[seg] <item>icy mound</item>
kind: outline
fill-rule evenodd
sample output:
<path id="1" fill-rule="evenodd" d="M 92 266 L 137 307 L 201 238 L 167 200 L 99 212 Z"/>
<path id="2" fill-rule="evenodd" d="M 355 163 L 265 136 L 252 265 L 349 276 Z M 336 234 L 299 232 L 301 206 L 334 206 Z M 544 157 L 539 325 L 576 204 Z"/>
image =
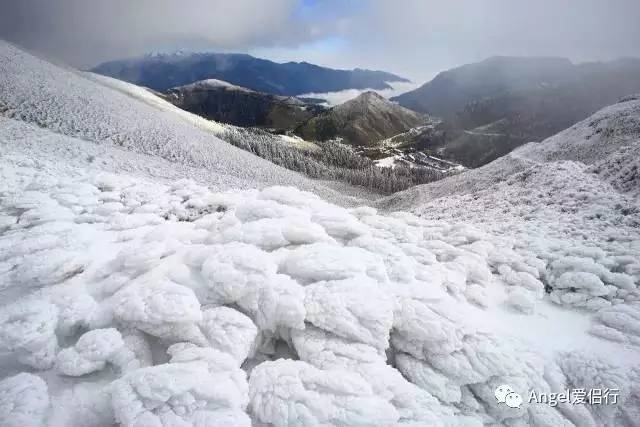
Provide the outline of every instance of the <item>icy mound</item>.
<path id="1" fill-rule="evenodd" d="M 558 162 L 532 167 L 511 176 L 505 181 L 474 193 L 447 197 L 415 208 L 424 218 L 452 220 L 476 224 L 510 242 L 518 253 L 524 256 L 535 256 L 545 269 L 535 276 L 542 280 L 556 303 L 596 309 L 609 306 L 613 301 L 638 301 L 637 282 L 639 269 L 640 237 L 638 230 L 640 211 L 637 199 L 617 193 L 608 183 L 595 179 L 581 164 L 570 162 Z M 502 275 L 510 282 L 521 282 L 509 270 L 502 270 Z M 467 206 L 461 211 L 458 206 Z M 582 271 L 583 275 L 572 274 Z"/>
<path id="2" fill-rule="evenodd" d="M 638 383 L 639 330 L 638 285 L 640 273 L 637 241 L 627 237 L 596 248 L 589 240 L 547 240 L 513 238 L 494 224 L 508 219 L 498 216 L 486 232 L 460 222 L 417 217 L 408 213 L 382 214 L 369 207 L 345 209 L 290 187 L 271 187 L 261 190 L 216 192 L 188 180 L 155 180 L 136 174 L 102 172 L 93 165 L 21 153 L 5 144 L 0 159 L 0 333 L 0 419 L 20 420 L 20 425 L 303 425 L 480 425 L 490 423 L 514 425 L 632 425 L 640 409 Z M 568 388 L 619 387 L 619 404 L 598 407 L 525 403 L 517 410 L 495 402 L 494 389 L 505 383 L 522 393 L 560 392 Z M 565 208 L 578 214 L 596 202 L 584 197 L 601 190 L 597 185 L 568 198 L 572 190 L 555 189 L 560 199 L 548 207 L 549 216 Z M 547 173 L 531 171 L 504 185 L 523 199 L 529 182 L 555 186 Z M 578 180 L 584 170 L 569 163 L 553 173 Z M 601 228 L 602 222 L 582 233 L 610 232 L 624 222 Z M 504 206 L 486 211 L 497 215 Z M 459 206 L 467 200 L 451 198 Z"/>

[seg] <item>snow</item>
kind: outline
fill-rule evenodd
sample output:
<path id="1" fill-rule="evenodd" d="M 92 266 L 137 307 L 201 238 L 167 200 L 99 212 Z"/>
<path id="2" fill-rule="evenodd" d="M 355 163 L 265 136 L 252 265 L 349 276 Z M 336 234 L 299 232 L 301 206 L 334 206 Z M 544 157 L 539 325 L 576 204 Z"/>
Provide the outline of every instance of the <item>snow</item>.
<path id="1" fill-rule="evenodd" d="M 173 89 L 180 89 L 189 91 L 196 90 L 205 90 L 209 88 L 223 88 L 226 90 L 230 90 L 246 92 L 255 92 L 251 90 L 240 86 L 238 86 L 222 80 L 216 79 L 205 79 L 207 80 L 202 80 L 186 85 L 180 86 Z"/>
<path id="2" fill-rule="evenodd" d="M 396 164 L 396 161 L 397 157 L 395 154 L 394 156 L 390 156 L 377 160 L 374 162 L 376 166 L 381 167 L 394 168 Z"/>
<path id="3" fill-rule="evenodd" d="M 285 182 L 252 183 L 264 165 L 249 156 L 249 179 L 221 166 L 238 159 L 220 158 L 218 180 L 203 165 L 170 161 L 157 153 L 131 151 L 77 138 L 96 128 L 98 110 L 116 99 L 134 116 L 147 108 L 140 98 L 104 92 L 105 100 L 92 99 L 96 107 L 62 97 L 79 115 L 74 129 L 52 99 L 32 102 L 38 94 L 17 91 L 18 76 L 8 73 L 16 90 L 30 107 L 11 104 L 13 119 L 0 118 L 0 421 L 10 425 L 633 425 L 640 415 L 640 242 L 634 193 L 618 189 L 586 165 L 571 159 L 543 163 L 517 154 L 473 171 L 383 200 L 378 207 L 346 208 Z M 526 397 L 528 392 L 564 392 L 567 388 L 620 388 L 619 404 L 598 406 L 559 404 L 558 407 L 524 401 L 520 410 L 497 404 L 493 391 L 505 383 Z M 68 98 L 90 83 L 72 71 L 59 71 L 12 48 L 3 47 L 3 68 L 18 57 L 27 77 L 42 68 L 70 79 Z M 33 126 L 33 117 L 45 117 L 46 104 L 58 131 Z M 40 70 L 38 76 L 52 85 L 64 84 Z M 146 141 L 127 134 L 127 145 Z M 127 121 L 113 112 L 116 128 Z M 141 131 L 157 125 L 141 120 Z M 408 212 L 388 212 L 403 205 Z"/>
<path id="4" fill-rule="evenodd" d="M 251 425 L 248 417 L 243 411 L 248 402 L 246 384 L 243 372 L 237 368 L 218 372 L 210 368 L 210 364 L 228 369 L 228 366 L 219 366 L 215 355 L 204 354 L 199 356 L 194 354 L 194 360 L 178 361 L 137 370 L 128 374 L 111 384 L 111 402 L 116 420 L 123 425 L 161 426 L 166 425 L 208 425 L 209 421 L 222 416 L 227 417 L 230 410 L 235 413 L 234 421 L 236 425 Z"/>
<path id="5" fill-rule="evenodd" d="M 613 182 L 584 162 L 601 162 L 609 156 L 625 160 L 621 167 L 632 167 L 637 158 L 627 155 L 630 148 L 639 147 L 638 130 L 639 101 L 633 100 L 608 107 L 570 129 L 541 143 L 532 143 L 483 167 L 438 183 L 412 189 L 383 201 L 383 206 L 410 210 L 426 218 L 471 223 L 503 239 L 502 246 L 513 249 L 535 266 L 501 265 L 498 270 L 504 283 L 525 287 L 542 298 L 545 285 L 549 288 L 551 301 L 595 311 L 620 302 L 630 303 L 639 299 L 637 287 L 639 278 L 632 259 L 637 259 L 640 250 L 637 226 L 640 220 L 638 199 L 632 188 Z M 594 130 L 595 124 L 607 122 L 607 132 Z M 519 291 L 513 298 L 523 302 L 525 294 Z M 607 141 L 608 134 L 616 136 Z M 593 139 L 599 139 L 600 143 L 594 144 Z M 468 209 L 456 209 L 464 205 Z"/>
<path id="6" fill-rule="evenodd" d="M 46 413 L 49 406 L 49 397 L 46 383 L 42 379 L 35 375 L 27 373 L 21 373 L 14 376 L 3 379 L 0 383 L 0 418 L 4 426 L 11 427 L 37 427 L 43 425 Z"/>
<path id="7" fill-rule="evenodd" d="M 398 415 L 393 406 L 373 393 L 371 386 L 359 375 L 343 371 L 321 370 L 301 361 L 278 360 L 261 364 L 253 370 L 250 378 L 251 400 L 251 411 L 261 422 L 279 425 L 346 425 L 379 426 L 395 425 L 398 419 Z"/>
<path id="8" fill-rule="evenodd" d="M 634 145 L 640 137 L 640 104 L 637 98 L 631 97 L 616 104 L 604 108 L 590 117 L 566 130 L 559 133 L 538 144 L 528 144 L 518 149 L 519 155 L 525 157 L 547 162 L 551 161 L 566 160 L 579 161 L 588 165 L 596 163 L 623 148 Z"/>
<path id="9" fill-rule="evenodd" d="M 309 93 L 298 95 L 298 98 L 315 98 L 325 100 L 322 104 L 329 107 L 336 106 L 359 96 L 368 91 L 373 91 L 388 99 L 417 88 L 419 84 L 411 82 L 384 82 L 392 88 L 379 90 L 369 88 L 363 89 L 347 89 L 339 91 L 319 93 Z"/>
<path id="10" fill-rule="evenodd" d="M 213 348 L 217 350 L 230 355 L 240 364 L 250 356 L 253 349 L 258 330 L 250 318 L 236 310 L 222 306 L 204 310 L 201 327 L 205 332 L 209 345 Z"/>
<path id="11" fill-rule="evenodd" d="M 70 376 L 79 376 L 88 374 L 103 369 L 108 362 L 120 367 L 123 371 L 140 367 L 132 351 L 127 349 L 120 333 L 114 328 L 107 329 L 94 329 L 82 335 L 74 346 L 62 350 L 57 354 L 56 369 L 62 374 Z"/>
<path id="12" fill-rule="evenodd" d="M 381 259 L 370 252 L 357 248 L 320 243 L 307 245 L 285 252 L 279 267 L 280 271 L 305 284 L 325 280 L 338 280 L 351 278 L 361 275 L 380 279 L 385 273 L 381 265 Z M 349 263 L 342 262 L 349 259 Z"/>
<path id="13" fill-rule="evenodd" d="M 365 278 L 355 278 L 355 280 L 346 280 L 323 282 L 317 282 L 305 287 L 305 299 L 306 321 L 317 327 L 349 340 L 367 344 L 382 350 L 386 349 L 389 339 L 388 334 L 393 322 L 393 302 L 390 297 L 379 289 L 376 283 Z"/>
<path id="14" fill-rule="evenodd" d="M 185 423 L 197 426 L 198 420 L 231 419 L 246 425 L 252 419 L 282 425 L 299 421 L 356 423 L 369 421 L 438 424 L 445 420 L 502 419 L 505 415 L 493 410 L 491 388 L 496 377 L 523 387 L 550 388 L 541 376 L 556 353 L 540 347 L 545 334 L 529 341 L 517 338 L 522 329 L 509 316 L 525 316 L 535 323 L 540 315 L 555 317 L 543 307 L 553 303 L 540 299 L 540 277 L 558 276 L 560 291 L 567 273 L 575 273 L 573 257 L 551 265 L 504 244 L 503 239 L 470 227 L 403 214 L 384 215 L 371 208 L 344 209 L 290 187 L 215 192 L 185 180 L 164 184 L 122 173 L 117 175 L 69 166 L 63 169 L 37 157 L 38 168 L 23 155 L 2 156 L 2 214 L 14 218 L 2 234 L 3 261 L 8 266 L 3 282 L 15 302 L 2 310 L 2 349 L 16 359 L 5 371 L 10 376 L 34 366 L 49 383 L 50 400 L 68 396 L 68 384 L 52 379 L 57 375 L 91 388 L 95 396 L 111 395 L 110 405 L 87 412 L 99 420 L 109 414 L 122 423 Z M 589 330 L 589 319 L 576 333 L 601 342 L 600 357 L 616 346 L 630 345 L 637 334 L 613 319 L 632 315 L 620 311 L 593 322 L 625 336 L 625 340 L 603 340 Z M 62 255 L 48 259 L 51 268 L 32 270 L 28 276 L 14 274 L 12 268 L 30 253 L 52 252 L 52 242 L 63 242 Z M 629 286 L 609 269 L 590 273 L 589 279 Z M 80 267 L 65 279 L 46 279 L 70 261 Z M 295 360 L 278 359 L 283 344 Z M 581 251 L 582 257 L 607 257 L 606 253 Z M 300 231 L 283 231 L 289 217 Z M 113 209 L 98 209 L 114 199 L 121 200 Z M 505 319 L 502 328 L 482 318 Z M 469 407 L 470 389 L 481 401 Z M 69 209 L 66 216 L 50 215 L 63 207 Z M 213 375 L 223 389 L 204 381 Z M 69 412 L 78 396 L 63 404 Z M 241 366 L 251 372 L 248 385 Z M 519 310 L 514 312 L 506 302 L 517 303 Z M 27 205 L 27 197 L 44 203 Z M 28 283 L 42 284 L 30 291 Z M 390 366 L 387 351 L 394 355 Z"/>
<path id="15" fill-rule="evenodd" d="M 55 332 L 58 316 L 58 311 L 55 305 L 41 300 L 21 300 L 4 308 L 0 314 L 0 351 L 14 354 L 20 363 L 38 369 L 47 369 L 53 364 L 58 343 Z"/>
<path id="16" fill-rule="evenodd" d="M 143 169 L 144 174 L 165 178 L 170 175 L 172 179 L 188 178 L 220 188 L 262 188 L 269 185 L 286 184 L 317 192 L 336 201 L 349 202 L 350 197 L 332 189 L 329 184 L 310 180 L 299 174 L 280 167 L 224 142 L 218 138 L 229 126 L 207 120 L 178 108 L 144 88 L 106 77 L 57 66 L 28 54 L 8 43 L 0 40 L 0 56 L 1 132 L 9 140 L 32 146 L 34 136 L 38 137 L 37 149 L 45 148 L 77 163 L 111 163 L 114 170 Z M 35 125 L 35 129 L 26 124 Z"/>
<path id="17" fill-rule="evenodd" d="M 602 281 L 594 274 L 586 272 L 566 272 L 559 277 L 555 283 L 555 288 L 564 289 L 571 288 L 575 288 L 576 290 L 580 290 L 584 289 L 585 292 L 593 296 L 601 296 L 606 295 L 610 292 L 604 285 Z"/>
<path id="18" fill-rule="evenodd" d="M 508 302 L 511 306 L 517 310 L 527 314 L 533 313 L 535 305 L 536 296 L 532 292 L 520 287 L 512 289 L 508 297 Z"/>
<path id="19" fill-rule="evenodd" d="M 396 166 L 401 165 L 411 168 L 420 168 L 431 169 L 435 171 L 450 174 L 460 172 L 466 169 L 464 166 L 433 156 L 431 156 L 419 151 L 413 152 L 404 152 L 399 149 L 382 147 L 382 152 L 386 154 L 391 153 L 397 153 L 374 161 L 375 166 L 394 169 Z"/>

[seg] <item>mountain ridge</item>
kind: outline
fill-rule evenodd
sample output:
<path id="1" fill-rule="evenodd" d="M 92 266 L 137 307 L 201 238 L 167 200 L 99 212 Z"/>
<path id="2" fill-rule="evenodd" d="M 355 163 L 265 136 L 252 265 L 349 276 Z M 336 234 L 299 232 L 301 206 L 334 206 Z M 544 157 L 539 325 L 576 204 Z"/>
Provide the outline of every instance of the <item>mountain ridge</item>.
<path id="1" fill-rule="evenodd" d="M 311 119 L 294 131 L 304 139 L 323 140 L 342 138 L 346 144 L 360 146 L 371 146 L 380 141 L 406 131 L 427 122 L 429 117 L 403 107 L 386 99 L 373 91 L 368 91 L 342 104 L 336 106 Z"/>
<path id="2" fill-rule="evenodd" d="M 319 105 L 307 103 L 295 97 L 269 94 L 242 87 L 217 79 L 208 79 L 169 89 L 163 97 L 178 107 L 211 120 L 234 125 L 247 127 L 252 126 L 269 128 L 279 132 L 283 132 L 292 129 L 325 109 Z"/>
<path id="3" fill-rule="evenodd" d="M 494 57 L 480 62 L 466 65 L 442 72 L 416 90 L 401 95 L 392 99 L 407 107 L 443 118 L 452 130 L 449 141 L 444 145 L 447 156 L 471 167 L 481 166 L 530 141 L 540 141 L 578 122 L 606 106 L 616 102 L 622 96 L 640 91 L 640 59 L 628 58 L 605 62 L 591 62 L 574 65 L 568 59 L 556 58 L 514 57 Z"/>
<path id="4" fill-rule="evenodd" d="M 456 109 L 474 99 L 494 94 L 499 91 L 511 90 L 529 86 L 534 82 L 553 82 L 567 77 L 574 66 L 567 58 L 549 57 L 523 57 L 493 56 L 478 62 L 466 64 L 438 73 L 433 79 L 413 90 L 391 99 L 408 108 L 438 116 L 450 120 L 454 118 L 450 109 Z"/>
<path id="5" fill-rule="evenodd" d="M 386 82 L 405 82 L 409 80 L 397 75 L 382 71 L 357 69 L 349 70 L 334 69 L 304 62 L 291 62 L 279 63 L 245 54 L 227 53 L 191 53 L 176 55 L 167 54 L 110 61 L 98 65 L 89 71 L 113 77 L 160 91 L 206 79 L 215 78 L 258 91 L 281 95 L 298 95 L 306 93 L 320 93 L 338 91 L 346 89 L 387 89 L 391 87 Z"/>

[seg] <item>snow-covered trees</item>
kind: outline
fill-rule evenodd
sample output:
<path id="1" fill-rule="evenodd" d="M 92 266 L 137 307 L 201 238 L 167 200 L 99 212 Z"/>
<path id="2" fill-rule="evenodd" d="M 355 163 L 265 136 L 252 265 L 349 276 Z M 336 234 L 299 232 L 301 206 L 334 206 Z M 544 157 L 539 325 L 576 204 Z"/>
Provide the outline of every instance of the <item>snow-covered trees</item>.
<path id="1" fill-rule="evenodd" d="M 258 156 L 291 170 L 303 173 L 313 178 L 343 181 L 353 185 L 365 187 L 381 193 L 392 193 L 406 189 L 414 185 L 432 182 L 442 178 L 447 175 L 432 168 L 417 167 L 413 168 L 402 165 L 392 168 L 378 167 L 370 160 L 356 153 L 351 149 L 335 142 L 327 141 L 318 144 L 320 149 L 312 150 L 301 149 L 284 144 L 279 137 L 259 129 L 229 127 L 218 136 L 233 145 L 248 151 Z"/>

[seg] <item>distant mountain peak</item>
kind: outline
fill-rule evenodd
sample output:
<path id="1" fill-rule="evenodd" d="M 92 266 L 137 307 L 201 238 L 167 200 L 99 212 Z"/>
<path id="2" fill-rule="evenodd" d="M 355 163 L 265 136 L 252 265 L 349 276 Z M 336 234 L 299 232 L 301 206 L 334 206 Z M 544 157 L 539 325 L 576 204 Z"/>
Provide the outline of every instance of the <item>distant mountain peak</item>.
<path id="1" fill-rule="evenodd" d="M 558 63 L 571 64 L 571 60 L 565 57 L 553 56 L 516 56 L 498 55 L 494 55 L 483 60 L 479 63 L 539 63 L 544 62 L 551 63 L 555 62 Z"/>
<path id="2" fill-rule="evenodd" d="M 159 91 L 165 91 L 171 88 L 181 86 L 208 79 L 215 79 L 225 81 L 235 85 L 270 94 L 294 96 L 310 93 L 321 93 L 339 91 L 347 89 L 390 89 L 388 82 L 403 82 L 408 80 L 390 73 L 379 71 L 333 69 L 304 62 L 294 62 L 278 63 L 265 59 L 256 58 L 246 54 L 228 53 L 195 53 L 181 52 L 172 54 L 156 53 L 138 58 L 105 62 L 90 71 L 116 78 Z"/>
<path id="3" fill-rule="evenodd" d="M 191 51 L 185 49 L 180 49 L 176 50 L 169 50 L 165 51 L 161 50 L 151 51 L 148 52 L 143 55 L 144 58 L 159 58 L 182 57 L 198 53 Z"/>
<path id="4" fill-rule="evenodd" d="M 219 79 L 207 79 L 169 89 L 165 95 L 165 99 L 180 108 L 214 121 L 240 126 L 249 126 L 264 127 L 283 131 L 294 128 L 325 108 L 318 106 L 309 105 L 296 98 L 264 93 L 241 87 Z"/>
<path id="5" fill-rule="evenodd" d="M 248 92 L 256 92 L 252 90 L 244 87 L 235 85 L 226 81 L 221 80 L 217 79 L 205 79 L 186 85 L 175 87 L 171 89 L 174 90 L 178 89 L 187 90 L 196 90 L 217 89 L 221 89 L 241 91 Z"/>
<path id="6" fill-rule="evenodd" d="M 355 107 L 372 109 L 370 108 L 393 110 L 401 110 L 404 114 L 421 116 L 421 114 L 405 108 L 379 94 L 378 92 L 372 91 L 366 91 L 354 98 L 332 108 L 339 110 L 347 110 Z"/>
<path id="7" fill-rule="evenodd" d="M 304 125 L 298 129 L 298 133 L 306 139 L 321 140 L 341 138 L 347 143 L 358 146 L 374 146 L 381 141 L 417 126 L 424 125 L 428 120 L 427 116 L 407 109 L 385 98 L 375 91 L 367 91 L 354 98 L 334 107 L 318 116 L 311 119 Z"/>
<path id="8" fill-rule="evenodd" d="M 381 99 L 386 100 L 386 98 L 385 98 L 377 92 L 373 91 L 365 91 L 357 97 L 355 99 L 359 98 L 368 99 Z"/>
<path id="9" fill-rule="evenodd" d="M 346 112 L 352 110 L 358 110 L 383 109 L 403 108 L 385 98 L 375 91 L 366 91 L 356 97 L 334 107 L 333 110 Z M 407 110 L 410 114 L 415 114 L 413 111 Z"/>

